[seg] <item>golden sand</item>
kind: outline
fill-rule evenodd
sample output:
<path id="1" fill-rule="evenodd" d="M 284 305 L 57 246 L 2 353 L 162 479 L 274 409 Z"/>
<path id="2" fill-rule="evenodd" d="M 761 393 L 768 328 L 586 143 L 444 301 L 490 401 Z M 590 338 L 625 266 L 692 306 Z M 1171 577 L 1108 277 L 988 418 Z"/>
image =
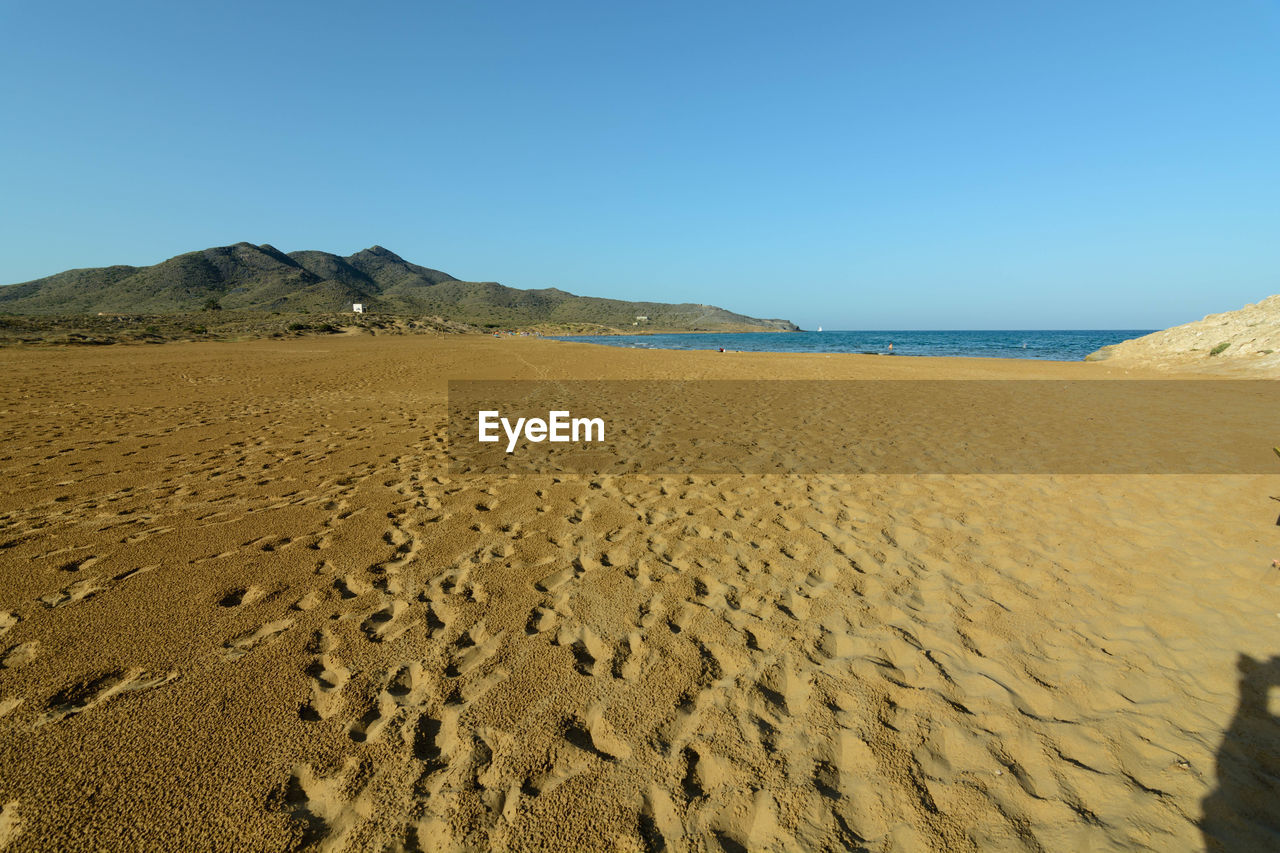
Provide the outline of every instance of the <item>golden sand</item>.
<path id="1" fill-rule="evenodd" d="M 1202 820 L 1230 850 L 1271 841 L 1278 734 L 1266 698 L 1280 649 L 1277 476 L 835 476 L 449 476 L 444 446 L 447 379 L 1103 378 L 1132 375 L 1115 366 L 978 360 L 638 351 L 519 339 L 383 337 L 2 352 L 0 394 L 0 847 L 6 850 L 1019 850 L 1203 850 Z"/>

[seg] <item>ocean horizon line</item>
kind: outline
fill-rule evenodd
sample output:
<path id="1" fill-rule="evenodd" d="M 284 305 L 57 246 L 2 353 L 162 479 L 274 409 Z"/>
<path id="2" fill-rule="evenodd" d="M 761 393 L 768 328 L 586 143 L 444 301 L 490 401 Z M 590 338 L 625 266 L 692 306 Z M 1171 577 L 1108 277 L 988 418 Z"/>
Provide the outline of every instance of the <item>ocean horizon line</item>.
<path id="1" fill-rule="evenodd" d="M 1153 330 L 1135 329 L 1099 329 L 895 330 L 802 330 L 785 333 L 767 332 L 706 333 L 702 332 L 647 332 L 594 335 L 553 335 L 552 339 L 642 349 L 747 351 L 752 352 L 903 355 L 908 356 L 1008 358 L 1035 360 L 1080 361 L 1104 347 L 1148 334 Z"/>

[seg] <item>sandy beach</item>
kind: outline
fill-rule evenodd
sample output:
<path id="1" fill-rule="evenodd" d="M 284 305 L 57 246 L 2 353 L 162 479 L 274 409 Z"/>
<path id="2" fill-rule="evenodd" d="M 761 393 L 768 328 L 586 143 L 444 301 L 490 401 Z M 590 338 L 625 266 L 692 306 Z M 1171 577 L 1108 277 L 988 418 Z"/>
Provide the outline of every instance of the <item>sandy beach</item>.
<path id="1" fill-rule="evenodd" d="M 446 388 L 448 379 L 1105 379 L 1161 377 L 1112 364 L 627 350 L 513 337 L 333 337 L 280 341 L 0 351 L 0 850 L 669 851 L 1261 850 L 1280 841 L 1274 783 L 1280 770 L 1276 701 L 1280 655 L 1280 459 L 1274 475 L 451 475 L 446 462 Z"/>

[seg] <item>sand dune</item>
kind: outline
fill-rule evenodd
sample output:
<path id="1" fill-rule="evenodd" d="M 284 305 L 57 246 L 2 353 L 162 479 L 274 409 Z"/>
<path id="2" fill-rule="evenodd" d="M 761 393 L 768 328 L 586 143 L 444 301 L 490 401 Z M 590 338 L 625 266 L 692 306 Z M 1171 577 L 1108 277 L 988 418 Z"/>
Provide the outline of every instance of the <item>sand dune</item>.
<path id="1" fill-rule="evenodd" d="M 1258 376 L 1272 378 L 1280 373 L 1280 295 L 1273 295 L 1254 304 L 1232 311 L 1209 315 L 1199 320 L 1105 347 L 1089 356 L 1089 360 L 1107 360 L 1114 367 L 1156 368 L 1176 373 L 1186 371 Z"/>
<path id="2" fill-rule="evenodd" d="M 447 378 L 1088 378 L 1130 375 L 1108 366 L 862 357 L 646 352 L 527 340 L 354 338 L 94 350 L 5 351 L 0 401 L 0 807 L 0 849 L 475 850 L 1171 850 L 1221 849 L 1264 849 L 1280 840 L 1274 785 L 1280 730 L 1266 696 L 1280 678 L 1277 476 L 747 475 L 449 475 L 444 389 Z"/>

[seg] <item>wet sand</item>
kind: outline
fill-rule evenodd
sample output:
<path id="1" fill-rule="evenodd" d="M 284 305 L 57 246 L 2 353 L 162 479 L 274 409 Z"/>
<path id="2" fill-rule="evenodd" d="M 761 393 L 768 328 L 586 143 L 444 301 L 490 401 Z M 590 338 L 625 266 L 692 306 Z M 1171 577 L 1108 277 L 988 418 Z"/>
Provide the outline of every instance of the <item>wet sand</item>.
<path id="1" fill-rule="evenodd" d="M 1274 774 L 1280 745 L 1272 696 L 1280 682 L 1279 475 L 626 475 L 450 475 L 445 461 L 447 379 L 1075 379 L 1156 376 L 1113 366 L 962 359 L 639 351 L 526 339 L 337 337 L 288 341 L 0 351 L 0 848 L 7 850 L 192 849 L 281 850 L 1203 850 L 1202 816 L 1227 850 L 1276 841 Z"/>

